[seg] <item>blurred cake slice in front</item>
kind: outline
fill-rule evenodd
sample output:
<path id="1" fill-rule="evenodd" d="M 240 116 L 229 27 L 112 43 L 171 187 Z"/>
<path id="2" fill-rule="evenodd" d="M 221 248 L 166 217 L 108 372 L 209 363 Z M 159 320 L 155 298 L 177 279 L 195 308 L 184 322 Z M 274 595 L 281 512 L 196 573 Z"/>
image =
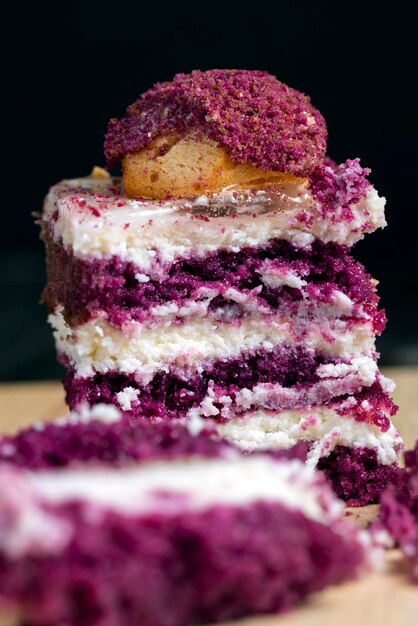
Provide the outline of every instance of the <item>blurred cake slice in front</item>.
<path id="1" fill-rule="evenodd" d="M 139 420 L 134 424 L 114 407 L 100 405 L 56 423 L 36 426 L 0 441 L 0 604 L 16 609 L 23 624 L 72 624 L 116 626 L 142 624 L 150 626 L 214 623 L 258 613 L 282 613 L 309 594 L 351 578 L 372 566 L 375 555 L 368 534 L 343 519 L 343 506 L 321 476 L 297 459 L 276 458 L 267 452 L 248 456 L 205 431 L 194 436 L 184 426 L 167 421 L 153 424 L 148 420 Z"/>

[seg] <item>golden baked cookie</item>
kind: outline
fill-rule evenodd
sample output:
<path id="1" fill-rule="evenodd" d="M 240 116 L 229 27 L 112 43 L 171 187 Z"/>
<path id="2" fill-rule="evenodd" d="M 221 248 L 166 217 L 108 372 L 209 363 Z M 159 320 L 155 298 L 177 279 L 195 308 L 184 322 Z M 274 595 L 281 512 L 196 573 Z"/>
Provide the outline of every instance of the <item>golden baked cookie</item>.
<path id="1" fill-rule="evenodd" d="M 129 197 L 141 197 L 153 199 L 162 199 L 170 197 L 193 196 L 208 192 L 218 192 L 228 187 L 247 187 L 256 188 L 286 182 L 296 182 L 304 180 L 287 173 L 261 170 L 248 163 L 234 163 L 229 157 L 225 149 L 218 146 L 213 140 L 196 138 L 189 134 L 183 137 L 173 135 L 166 137 L 159 137 L 149 146 L 137 152 L 126 154 L 123 159 L 123 177 L 125 193 Z"/>
<path id="2" fill-rule="evenodd" d="M 125 189 L 128 196 L 160 199 L 201 194 L 207 192 L 217 192 L 230 185 L 257 187 L 289 180 L 302 180 L 311 176 L 324 163 L 327 132 L 323 117 L 304 94 L 287 86 L 265 72 L 238 70 L 208 70 L 176 75 L 171 82 L 157 84 L 129 106 L 121 119 L 110 119 L 105 141 L 105 151 L 108 168 L 122 162 Z"/>

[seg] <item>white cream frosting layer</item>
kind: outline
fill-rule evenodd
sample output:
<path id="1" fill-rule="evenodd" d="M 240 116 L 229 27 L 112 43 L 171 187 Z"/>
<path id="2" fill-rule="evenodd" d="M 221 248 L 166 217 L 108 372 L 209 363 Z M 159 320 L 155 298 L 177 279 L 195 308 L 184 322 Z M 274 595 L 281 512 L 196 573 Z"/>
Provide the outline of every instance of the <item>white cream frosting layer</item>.
<path id="1" fill-rule="evenodd" d="M 281 504 L 289 509 L 299 511 L 307 518 L 326 525 L 336 522 L 335 531 L 340 533 L 338 521 L 341 517 L 343 505 L 312 469 L 299 461 L 275 460 L 269 457 L 244 457 L 232 451 L 230 457 L 226 458 L 161 462 L 151 462 L 130 468 L 68 468 L 32 472 L 4 467 L 0 469 L 0 550 L 11 558 L 18 558 L 30 554 L 59 554 L 67 545 L 76 529 L 70 520 L 54 514 L 54 506 L 76 501 L 86 503 L 89 516 L 99 524 L 103 510 L 113 510 L 125 515 L 145 515 L 151 512 L 169 516 L 189 511 L 204 511 L 219 505 L 234 507 L 244 506 L 261 501 Z"/>
<path id="2" fill-rule="evenodd" d="M 337 414 L 335 410 L 325 407 L 304 411 L 296 410 L 276 412 L 259 410 L 246 414 L 244 419 L 236 418 L 221 424 L 216 424 L 220 434 L 244 450 L 250 451 L 260 449 L 288 449 L 302 441 L 314 442 L 308 457 L 307 464 L 311 467 L 315 467 L 321 457 L 327 456 L 339 445 L 356 448 L 368 448 L 376 450 L 378 461 L 385 466 L 395 463 L 403 444 L 400 436 L 392 423 L 387 433 L 372 424 L 356 421 L 350 416 L 345 417 Z"/>
<path id="3" fill-rule="evenodd" d="M 72 329 L 65 321 L 62 311 L 59 307 L 55 313 L 49 316 L 49 321 L 53 327 L 57 350 L 67 356 L 79 377 L 88 377 L 96 372 L 105 373 L 111 370 L 127 373 L 135 373 L 144 384 L 150 381 L 156 372 L 170 368 L 193 369 L 209 360 L 235 358 L 245 351 L 264 348 L 269 350 L 282 343 L 289 345 L 302 344 L 310 350 L 348 360 L 360 355 L 374 355 L 374 334 L 369 321 L 353 325 L 339 319 L 321 320 L 294 323 L 287 318 L 282 319 L 278 316 L 244 318 L 233 323 L 224 323 L 208 318 L 194 319 L 185 324 L 149 327 L 138 322 L 131 322 L 118 330 L 99 317 Z"/>
<path id="4" fill-rule="evenodd" d="M 71 525 L 66 520 L 58 518 L 40 505 L 27 479 L 29 474 L 23 470 L 3 464 L 0 468 L 0 551 L 10 558 L 19 558 L 27 554 L 56 554 L 65 548 L 72 535 Z"/>
<path id="5" fill-rule="evenodd" d="M 184 510 L 202 510 L 221 504 L 240 506 L 256 501 L 279 502 L 292 509 L 300 510 L 308 517 L 317 521 L 326 521 L 330 513 L 323 508 L 319 498 L 324 488 L 322 482 L 318 482 L 312 469 L 297 460 L 278 461 L 268 457 L 243 457 L 232 454 L 230 458 L 191 460 L 179 460 L 171 462 L 154 462 L 124 469 L 102 468 L 67 469 L 59 471 L 42 471 L 28 474 L 27 479 L 33 493 L 43 501 L 54 505 L 76 500 L 84 500 L 128 514 L 158 512 L 168 514 Z"/>
<path id="6" fill-rule="evenodd" d="M 385 200 L 371 187 L 365 196 L 350 207 L 354 219 L 337 221 L 336 215 L 321 217 L 306 184 L 283 186 L 283 206 L 278 210 L 267 210 L 264 206 L 261 212 L 242 208 L 231 192 L 225 191 L 220 200 L 236 206 L 236 216 L 228 215 L 214 216 L 206 211 L 208 201 L 206 197 L 197 198 L 189 207 L 189 211 L 180 210 L 175 202 L 140 201 L 113 194 L 110 188 L 115 185 L 115 180 L 89 177 L 64 181 L 51 189 L 45 201 L 43 218 L 53 239 L 71 250 L 78 257 L 107 257 L 116 255 L 139 266 L 143 272 L 152 272 L 155 265 L 172 262 L 175 258 L 192 254 L 201 256 L 221 248 L 237 251 L 242 247 L 263 245 L 273 238 L 284 238 L 301 247 L 310 244 L 315 238 L 350 245 L 362 238 L 364 231 L 369 232 L 385 225 L 384 210 Z M 263 191 L 258 193 L 257 202 L 263 204 Z M 198 213 L 200 208 L 205 214 L 204 220 Z M 88 193 L 80 193 L 80 186 Z M 93 192 L 106 196 L 92 196 Z"/>

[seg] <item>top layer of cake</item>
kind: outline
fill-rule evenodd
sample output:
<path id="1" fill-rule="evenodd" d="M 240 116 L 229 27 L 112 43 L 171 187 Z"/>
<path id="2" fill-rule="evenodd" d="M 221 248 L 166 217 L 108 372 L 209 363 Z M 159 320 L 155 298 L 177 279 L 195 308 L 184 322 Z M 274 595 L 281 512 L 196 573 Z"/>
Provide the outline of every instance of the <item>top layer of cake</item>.
<path id="1" fill-rule="evenodd" d="M 326 126 L 321 114 L 312 105 L 308 97 L 282 83 L 266 72 L 237 70 L 211 70 L 206 72 L 194 71 L 190 74 L 177 74 L 172 81 L 157 84 L 129 106 L 123 118 L 110 121 L 105 143 L 105 151 L 109 167 L 119 161 L 128 153 L 133 153 L 149 146 L 156 137 L 171 135 L 183 136 L 193 131 L 194 137 L 212 139 L 217 145 L 225 149 L 233 162 L 250 164 L 264 171 L 268 170 L 289 172 L 297 176 L 305 177 L 312 173 L 323 161 L 326 148 Z"/>
<path id="2" fill-rule="evenodd" d="M 144 271 L 171 263 L 177 258 L 199 257 L 222 248 L 236 252 L 246 246 L 259 246 L 275 238 L 286 239 L 298 247 L 310 245 L 316 238 L 326 242 L 332 241 L 350 246 L 363 237 L 363 235 L 385 225 L 384 210 L 385 201 L 367 180 L 368 170 L 361 167 L 358 160 L 351 160 L 339 166 L 326 165 L 310 184 L 283 183 L 268 190 L 240 192 L 229 191 L 187 199 L 159 201 L 132 200 L 124 196 L 119 179 L 88 177 L 64 182 L 52 188 L 45 202 L 43 218 L 49 237 L 73 252 L 76 257 L 107 257 L 116 256 L 133 262 Z"/>

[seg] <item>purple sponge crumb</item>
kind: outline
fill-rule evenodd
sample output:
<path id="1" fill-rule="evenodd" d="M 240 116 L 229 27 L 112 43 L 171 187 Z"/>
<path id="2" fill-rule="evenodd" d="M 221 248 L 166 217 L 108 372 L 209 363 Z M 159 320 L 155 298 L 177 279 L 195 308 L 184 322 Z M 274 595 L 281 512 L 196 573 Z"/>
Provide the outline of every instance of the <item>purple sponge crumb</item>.
<path id="1" fill-rule="evenodd" d="M 82 502 L 54 508 L 53 513 L 71 524 L 75 531 L 69 545 L 57 556 L 29 556 L 16 561 L 0 553 L 0 594 L 9 601 L 23 607 L 25 626 L 49 626 L 53 624 L 75 624 L 79 626 L 179 626 L 221 622 L 254 614 L 283 612 L 310 593 L 352 577 L 364 559 L 364 552 L 351 527 L 346 524 L 346 533 L 335 532 L 332 527 L 308 519 L 299 512 L 288 510 L 280 504 L 259 502 L 242 508 L 218 506 L 204 512 L 186 512 L 175 515 L 154 514 L 143 517 L 127 516 L 109 511 L 98 516 L 89 514 Z"/>
<path id="2" fill-rule="evenodd" d="M 45 424 L 42 428 L 36 427 L 26 429 L 13 436 L 5 436 L 0 439 L 0 463 L 4 462 L 34 470 L 45 468 L 61 467 L 81 463 L 102 464 L 116 466 L 123 466 L 130 462 L 148 461 L 157 459 L 168 460 L 180 457 L 202 457 L 211 458 L 226 455 L 234 449 L 233 445 L 219 438 L 214 430 L 204 430 L 194 437 L 184 426 L 172 422 L 152 421 L 148 419 L 131 420 L 128 415 L 123 415 L 120 420 L 110 424 L 94 419 L 86 423 L 82 422 L 59 424 Z"/>
<path id="3" fill-rule="evenodd" d="M 344 163 L 340 165 L 336 165 L 332 164 L 328 161 L 322 165 L 314 172 L 310 178 L 310 189 L 315 199 L 320 203 L 321 211 L 324 214 L 332 214 L 336 220 L 345 220 L 350 221 L 353 217 L 350 207 L 350 205 L 358 202 L 371 186 L 367 178 L 371 170 L 360 166 L 360 159 L 358 159 L 348 160 Z"/>
<path id="4" fill-rule="evenodd" d="M 105 153 L 109 167 L 120 161 L 125 154 L 136 152 L 148 146 L 157 137 L 174 133 L 183 134 L 192 130 L 197 137 L 208 137 L 227 150 L 231 159 L 238 163 L 249 163 L 260 169 L 290 172 L 297 176 L 306 177 L 322 163 L 325 157 L 327 133 L 324 119 L 317 109 L 312 106 L 308 97 L 282 83 L 266 72 L 238 70 L 212 70 L 204 72 L 196 70 L 189 74 L 177 74 L 171 82 L 158 83 L 129 106 L 123 118 L 110 120 L 105 140 Z"/>
<path id="5" fill-rule="evenodd" d="M 380 383 L 376 381 L 370 387 L 365 387 L 355 395 L 356 400 L 355 417 L 356 421 L 369 423 L 375 425 L 383 432 L 387 432 L 391 425 L 390 418 L 397 414 L 398 407 L 393 401 L 388 392 L 383 389 Z M 337 408 L 337 412 L 341 415 L 346 415 L 350 416 L 353 412 L 353 407 L 349 405 L 344 408 Z"/>
<path id="6" fill-rule="evenodd" d="M 405 469 L 399 470 L 400 474 L 399 479 L 391 484 L 382 495 L 379 517 L 379 526 L 386 529 L 403 552 L 411 566 L 410 576 L 414 582 L 418 584 L 418 441 L 414 449 L 404 453 Z"/>
<path id="7" fill-rule="evenodd" d="M 97 419 L 59 424 L 45 424 L 42 429 L 37 426 L 23 430 L 14 436 L 5 436 L 0 439 L 0 462 L 32 470 L 63 467 L 73 465 L 103 465 L 119 467 L 144 461 L 169 460 L 182 457 L 217 458 L 243 453 L 233 445 L 219 436 L 212 424 L 197 434 L 193 436 L 183 424 L 168 421 L 134 418 L 122 413 L 121 420 L 108 424 Z M 321 459 L 319 464 L 337 495 L 353 506 L 361 506 L 377 501 L 381 492 L 389 483 L 404 484 L 404 472 L 394 465 L 384 466 L 379 464 L 374 450 L 339 446 L 329 456 Z M 279 458 L 305 460 L 311 443 L 302 442 L 287 450 L 269 450 L 262 453 Z M 415 510 L 418 515 L 418 497 Z"/>
<path id="8" fill-rule="evenodd" d="M 388 465 L 379 464 L 375 450 L 367 448 L 350 448 L 343 446 L 337 446 L 329 456 L 321 458 L 318 465 L 318 469 L 322 470 L 330 481 L 337 496 L 346 501 L 348 505 L 357 507 L 378 502 L 383 490 L 390 484 L 400 485 L 402 481 L 402 471 L 396 464 Z"/>
<path id="9" fill-rule="evenodd" d="M 84 401 L 91 405 L 102 403 L 119 405 L 117 394 L 129 386 L 139 390 L 138 399 L 132 402 L 130 414 L 137 417 L 156 417 L 164 419 L 185 418 L 189 410 L 199 406 L 208 393 L 209 385 L 215 390 L 220 389 L 232 398 L 231 411 L 235 408 L 235 394 L 242 388 L 251 388 L 260 383 L 279 384 L 286 388 L 295 388 L 301 391 L 318 381 L 317 367 L 330 361 L 321 354 L 313 354 L 301 347 L 281 347 L 272 351 L 266 350 L 244 353 L 235 359 L 214 361 L 208 364 L 201 372 L 188 375 L 170 371 L 157 373 L 147 385 L 140 385 L 134 375 L 111 371 L 103 374 L 99 373 L 87 378 L 78 377 L 70 364 L 63 358 L 67 371 L 63 381 L 68 405 L 73 409 L 77 409 Z M 332 407 L 340 414 L 359 421 L 373 424 L 385 433 L 391 425 L 388 415 L 394 415 L 398 409 L 387 392 L 383 390 L 379 382 L 350 395 L 331 396 L 327 399 L 322 395 L 318 396 L 317 403 Z M 284 399 L 279 409 L 294 408 L 306 408 L 305 404 L 299 403 L 287 404 Z M 365 400 L 368 408 L 362 408 Z"/>
<path id="10" fill-rule="evenodd" d="M 94 377 L 86 378 L 77 377 L 70 364 L 66 364 L 67 372 L 64 382 L 67 403 L 72 408 L 76 408 L 85 401 L 91 405 L 98 403 L 118 404 L 116 394 L 128 386 L 141 390 L 138 399 L 133 405 L 133 414 L 145 417 L 155 417 L 168 418 L 185 417 L 188 411 L 202 402 L 207 394 L 209 386 L 220 387 L 233 397 L 242 388 L 252 388 L 256 385 L 264 383 L 279 384 L 287 388 L 298 386 L 298 388 L 315 383 L 318 379 L 317 369 L 319 365 L 328 363 L 330 359 L 320 354 L 316 354 L 299 346 L 278 346 L 275 350 L 261 349 L 257 351 L 244 352 L 235 358 L 218 360 L 210 362 L 200 371 L 189 375 L 173 372 L 158 372 L 146 386 L 140 385 L 133 374 L 123 374 L 118 372 L 96 373 Z"/>
<path id="11" fill-rule="evenodd" d="M 118 326 L 132 319 L 142 321 L 150 316 L 152 307 L 174 301 L 179 306 L 195 297 L 201 287 L 223 291 L 230 287 L 250 294 L 262 289 L 254 298 L 260 305 L 275 311 L 304 299 L 301 290 L 289 287 L 270 288 L 263 285 L 259 271 L 262 264 L 269 261 L 284 265 L 290 270 L 301 274 L 308 283 L 313 308 L 316 301 L 331 302 L 335 289 L 340 290 L 373 317 L 376 332 L 382 332 L 385 320 L 383 313 L 378 310 L 378 298 L 370 277 L 360 263 L 355 262 L 344 247 L 331 243 L 326 244 L 316 240 L 311 246 L 301 249 L 284 240 L 272 240 L 266 245 L 258 248 L 246 247 L 237 252 L 221 250 L 208 254 L 203 258 L 181 258 L 162 271 L 161 279 L 152 278 L 145 283 L 139 283 L 135 277 L 142 268 L 114 256 L 105 260 L 79 259 L 60 246 L 47 241 L 48 284 L 44 296 L 52 311 L 58 303 L 64 307 L 65 314 L 72 325 L 86 321 L 101 311 L 105 311 L 110 322 Z M 210 311 L 215 315 L 219 314 L 225 306 L 231 308 L 231 301 L 219 294 L 210 304 Z M 246 312 L 235 304 L 237 317 Z"/>
<path id="12" fill-rule="evenodd" d="M 64 467 L 74 465 L 103 465 L 121 467 L 134 463 L 161 460 L 172 460 L 183 457 L 215 458 L 241 454 L 240 450 L 227 440 L 220 438 L 215 428 L 209 425 L 198 433 L 192 435 L 184 424 L 167 421 L 144 419 L 140 418 L 132 419 L 127 414 L 122 414 L 120 420 L 112 423 L 106 423 L 96 419 L 61 424 L 53 423 L 27 428 L 14 435 L 0 438 L 0 462 L 32 470 Z M 264 452 L 276 458 L 306 460 L 308 444 L 302 442 L 289 449 Z"/>

